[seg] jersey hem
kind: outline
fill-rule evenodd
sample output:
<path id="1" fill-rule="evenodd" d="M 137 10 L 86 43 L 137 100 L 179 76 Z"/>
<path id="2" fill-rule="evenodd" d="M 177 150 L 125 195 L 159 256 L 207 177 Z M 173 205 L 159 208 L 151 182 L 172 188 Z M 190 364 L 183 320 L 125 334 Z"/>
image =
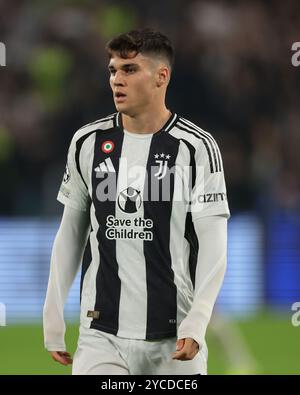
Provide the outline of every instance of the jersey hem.
<path id="1" fill-rule="evenodd" d="M 93 329 L 99 330 L 104 332 L 112 334 L 118 337 L 123 337 L 131 339 L 152 340 L 160 340 L 166 338 L 175 337 L 177 336 L 177 332 L 176 330 L 167 332 L 155 332 L 149 333 L 145 336 L 139 336 L 137 335 L 133 336 L 132 333 L 127 333 L 126 331 L 122 332 L 122 336 L 120 336 L 120 334 L 117 329 L 109 328 L 100 324 L 92 323 L 91 322 L 90 328 Z"/>

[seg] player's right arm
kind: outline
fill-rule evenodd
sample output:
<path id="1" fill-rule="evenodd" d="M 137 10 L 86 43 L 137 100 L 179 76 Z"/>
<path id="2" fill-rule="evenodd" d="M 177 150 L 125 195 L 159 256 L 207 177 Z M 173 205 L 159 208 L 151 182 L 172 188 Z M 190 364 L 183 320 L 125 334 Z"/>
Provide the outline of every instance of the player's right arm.
<path id="1" fill-rule="evenodd" d="M 53 359 L 65 365 L 72 362 L 70 355 L 66 352 L 66 348 L 64 339 L 65 331 L 65 325 L 63 312 L 66 299 L 79 267 L 82 261 L 85 248 L 89 234 L 90 226 L 89 209 L 90 201 L 87 184 L 83 177 L 86 170 L 86 161 L 82 161 L 82 156 L 77 144 L 78 138 L 82 137 L 77 131 L 73 138 L 69 149 L 66 169 L 58 195 L 58 200 L 65 205 L 64 211 L 60 226 L 53 245 L 50 268 L 50 272 L 47 291 L 43 313 L 44 341 L 46 349 L 52 354 Z"/>
<path id="2" fill-rule="evenodd" d="M 63 312 L 66 299 L 82 260 L 89 233 L 89 217 L 87 212 L 74 209 L 66 206 L 63 215 L 62 220 L 53 245 L 48 286 L 43 313 L 44 338 L 45 346 L 55 360 L 63 364 L 71 363 L 70 355 L 66 352 L 66 348 L 64 339 L 65 333 L 65 325 Z"/>

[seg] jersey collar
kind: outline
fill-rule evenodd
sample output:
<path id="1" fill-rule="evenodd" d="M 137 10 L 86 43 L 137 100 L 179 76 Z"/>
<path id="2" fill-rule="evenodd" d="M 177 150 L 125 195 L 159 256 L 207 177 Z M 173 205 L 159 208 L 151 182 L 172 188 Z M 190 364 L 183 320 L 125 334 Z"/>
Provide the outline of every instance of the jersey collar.
<path id="1" fill-rule="evenodd" d="M 170 110 L 171 111 L 171 115 L 169 119 L 168 120 L 159 131 L 154 134 L 156 134 L 160 133 L 164 131 L 166 132 L 170 130 L 175 123 L 176 123 L 178 118 L 177 114 L 173 112 Z M 117 111 L 115 121 L 116 122 L 116 126 L 122 129 L 123 131 L 123 126 L 121 113 Z"/>

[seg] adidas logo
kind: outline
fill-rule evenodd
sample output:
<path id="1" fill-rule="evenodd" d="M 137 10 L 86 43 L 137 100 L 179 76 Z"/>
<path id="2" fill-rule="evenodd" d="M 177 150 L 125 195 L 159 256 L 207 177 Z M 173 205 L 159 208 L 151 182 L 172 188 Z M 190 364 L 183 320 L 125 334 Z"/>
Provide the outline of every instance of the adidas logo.
<path id="1" fill-rule="evenodd" d="M 94 170 L 96 172 L 101 172 L 105 173 L 105 172 L 109 173 L 110 172 L 114 172 L 115 174 L 115 169 L 112 162 L 110 158 L 107 158 L 107 159 L 99 164 Z"/>

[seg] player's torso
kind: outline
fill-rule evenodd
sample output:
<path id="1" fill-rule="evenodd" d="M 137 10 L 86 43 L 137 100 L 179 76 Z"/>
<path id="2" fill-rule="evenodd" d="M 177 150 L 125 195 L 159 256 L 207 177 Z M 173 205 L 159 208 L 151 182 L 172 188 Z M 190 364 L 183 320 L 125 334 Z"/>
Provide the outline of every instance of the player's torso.
<path id="1" fill-rule="evenodd" d="M 91 243 L 94 263 L 98 270 L 96 288 L 93 293 L 96 297 L 95 310 L 101 312 L 101 318 L 93 321 L 94 327 L 114 333 L 114 328 L 118 328 L 118 334 L 128 336 L 129 330 L 138 338 L 146 338 L 175 335 L 178 319 L 183 319 L 190 305 L 192 284 L 189 280 L 188 264 L 189 246 L 185 238 L 186 222 L 188 209 L 190 166 L 191 155 L 187 146 L 164 130 L 151 135 L 140 135 L 129 133 L 118 127 L 111 127 L 106 130 L 95 131 L 82 146 L 80 161 L 83 176 L 88 187 L 91 200 L 91 222 L 92 226 Z M 93 280 L 91 267 L 87 278 Z M 178 317 L 178 304 L 181 310 Z"/>

